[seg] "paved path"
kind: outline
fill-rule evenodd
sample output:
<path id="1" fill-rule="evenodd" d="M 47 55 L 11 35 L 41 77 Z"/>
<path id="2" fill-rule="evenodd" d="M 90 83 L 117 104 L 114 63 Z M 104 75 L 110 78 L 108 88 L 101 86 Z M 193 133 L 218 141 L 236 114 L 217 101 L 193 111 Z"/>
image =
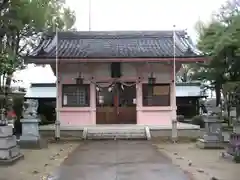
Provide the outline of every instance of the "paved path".
<path id="1" fill-rule="evenodd" d="M 60 167 L 56 173 L 54 180 L 148 180 L 189 180 L 183 172 L 179 168 L 172 164 L 170 160 L 158 151 L 149 141 L 89 141 L 84 144 L 79 146 L 64 162 Z"/>

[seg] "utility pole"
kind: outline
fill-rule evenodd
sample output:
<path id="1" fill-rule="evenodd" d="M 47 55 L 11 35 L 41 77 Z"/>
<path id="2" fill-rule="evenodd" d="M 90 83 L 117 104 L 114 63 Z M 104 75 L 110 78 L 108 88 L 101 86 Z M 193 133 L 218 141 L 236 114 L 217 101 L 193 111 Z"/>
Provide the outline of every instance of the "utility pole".
<path id="1" fill-rule="evenodd" d="M 90 32 L 91 30 L 91 4 L 92 6 L 91 2 L 92 4 L 91 0 L 88 0 L 89 3 L 88 4 L 89 7 L 87 8 L 89 9 L 88 14 L 89 12 L 88 16 L 89 30 Z"/>
<path id="2" fill-rule="evenodd" d="M 173 29 L 173 86 L 172 90 L 173 88 L 172 95 L 173 98 L 172 103 L 172 139 L 173 143 L 176 143 L 178 135 L 177 132 L 177 118 L 176 107 L 177 109 L 176 102 L 176 34 L 175 30 L 176 26 L 174 24 Z"/>

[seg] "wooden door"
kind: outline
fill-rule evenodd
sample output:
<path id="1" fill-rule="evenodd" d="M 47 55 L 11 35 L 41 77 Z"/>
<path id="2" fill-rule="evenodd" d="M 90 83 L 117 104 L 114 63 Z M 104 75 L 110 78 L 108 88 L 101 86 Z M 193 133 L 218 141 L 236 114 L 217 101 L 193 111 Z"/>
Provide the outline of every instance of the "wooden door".
<path id="1" fill-rule="evenodd" d="M 97 98 L 96 119 L 96 123 L 99 124 L 136 124 L 136 106 L 134 102 L 136 98 L 136 87 L 134 86 L 129 87 L 121 85 L 120 83 L 117 83 L 112 90 L 109 93 L 108 88 L 103 88 L 99 91 L 95 93 L 97 93 Z"/>
<path id="2" fill-rule="evenodd" d="M 96 111 L 96 123 L 99 124 L 114 124 L 117 122 L 117 118 L 114 106 L 114 92 L 112 91 L 109 92 L 108 88 L 107 87 L 105 88 L 101 88 L 99 92 L 98 90 L 96 93 L 97 101 L 96 99 L 97 104 Z"/>
<path id="3" fill-rule="evenodd" d="M 134 86 L 124 86 L 122 84 L 119 93 L 119 113 L 117 117 L 118 117 L 118 123 L 123 124 L 136 124 L 136 88 L 135 84 Z M 131 84 L 133 83 L 128 83 Z"/>

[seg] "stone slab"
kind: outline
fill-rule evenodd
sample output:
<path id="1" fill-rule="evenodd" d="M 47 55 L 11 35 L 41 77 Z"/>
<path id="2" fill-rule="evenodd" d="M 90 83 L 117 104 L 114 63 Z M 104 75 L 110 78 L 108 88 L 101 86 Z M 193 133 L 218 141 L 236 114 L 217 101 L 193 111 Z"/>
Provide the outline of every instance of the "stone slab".
<path id="1" fill-rule="evenodd" d="M 22 159 L 24 159 L 24 155 L 22 154 L 20 154 L 10 159 L 5 159 L 7 160 L 3 159 L 2 161 L 0 158 L 0 166 L 7 166 L 15 164 L 16 162 Z"/>
<path id="2" fill-rule="evenodd" d="M 12 136 L 13 132 L 13 130 L 12 126 L 0 126 L 0 138 L 3 137 L 5 137 Z"/>
<path id="3" fill-rule="evenodd" d="M 197 147 L 199 147 L 201 149 L 224 149 L 225 147 L 223 142 L 215 141 L 206 141 L 203 139 L 198 139 L 196 143 Z"/>
<path id="4" fill-rule="evenodd" d="M 226 152 L 222 152 L 221 155 L 221 157 L 227 160 L 234 161 L 235 163 L 235 159 L 234 156 Z"/>
<path id="5" fill-rule="evenodd" d="M 22 140 L 18 141 L 18 146 L 19 144 L 20 148 L 25 149 L 41 149 L 48 148 L 48 144 L 46 140 L 40 139 L 36 141 L 30 141 Z"/>
<path id="6" fill-rule="evenodd" d="M 204 134 L 206 135 L 203 135 L 202 139 L 204 139 L 204 141 L 219 141 L 223 140 L 223 137 L 218 135 L 212 135 L 214 134 L 211 135 L 207 134 L 209 135 Z"/>

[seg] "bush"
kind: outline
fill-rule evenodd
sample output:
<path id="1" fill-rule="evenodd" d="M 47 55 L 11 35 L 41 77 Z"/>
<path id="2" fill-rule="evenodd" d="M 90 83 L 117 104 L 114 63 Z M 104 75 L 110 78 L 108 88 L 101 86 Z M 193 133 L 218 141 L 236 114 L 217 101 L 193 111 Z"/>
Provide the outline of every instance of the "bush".
<path id="1" fill-rule="evenodd" d="M 39 116 L 41 121 L 40 121 L 39 125 L 45 125 L 54 124 L 55 121 L 48 120 L 45 115 L 41 114 Z"/>
<path id="2" fill-rule="evenodd" d="M 180 122 L 184 122 L 184 115 L 178 115 L 177 117 L 177 121 Z"/>
<path id="3" fill-rule="evenodd" d="M 202 116 L 196 115 L 198 116 L 194 116 L 192 120 L 192 124 L 197 125 L 201 126 L 200 127 L 200 128 L 204 128 L 205 126 L 204 120 Z"/>
<path id="4" fill-rule="evenodd" d="M 239 154 L 235 154 L 234 156 L 234 160 L 236 163 L 240 163 L 240 155 Z"/>
<path id="5" fill-rule="evenodd" d="M 55 122 L 55 107 L 52 106 L 43 101 L 39 103 L 38 110 L 37 109 L 38 113 L 38 114 L 41 120 L 41 125 L 51 124 Z"/>

